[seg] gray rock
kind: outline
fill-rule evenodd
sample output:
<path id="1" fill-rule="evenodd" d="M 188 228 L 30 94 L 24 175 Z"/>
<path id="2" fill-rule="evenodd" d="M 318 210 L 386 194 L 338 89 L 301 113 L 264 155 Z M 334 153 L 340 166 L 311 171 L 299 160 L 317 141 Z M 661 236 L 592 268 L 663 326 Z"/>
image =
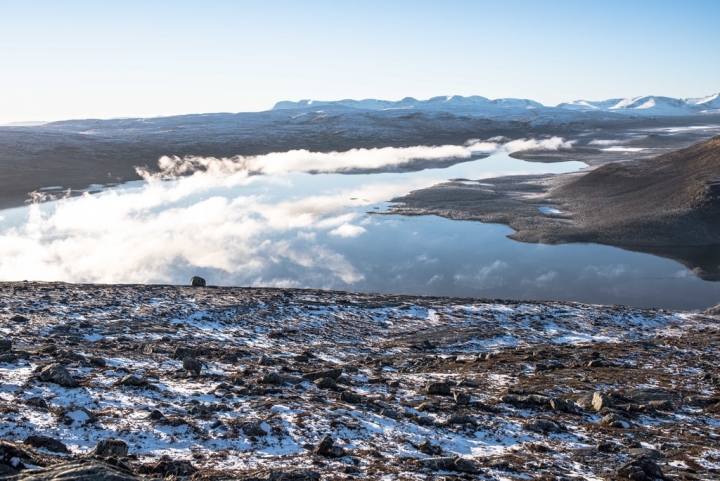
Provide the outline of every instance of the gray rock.
<path id="1" fill-rule="evenodd" d="M 104 457 L 126 457 L 129 449 L 127 444 L 125 441 L 118 439 L 111 438 L 98 442 L 91 454 Z"/>
<path id="2" fill-rule="evenodd" d="M 263 354 L 259 360 L 258 359 L 258 364 L 262 366 L 270 366 L 275 365 L 275 361 L 272 359 L 264 355 Z"/>
<path id="3" fill-rule="evenodd" d="M 609 413 L 602 418 L 599 422 L 600 424 L 615 428 L 629 429 L 632 425 L 628 420 L 619 415 L 615 413 Z"/>
<path id="4" fill-rule="evenodd" d="M 119 382 L 118 380 L 117 385 L 128 386 L 135 386 L 133 387 L 143 386 L 147 384 L 145 380 L 135 375 L 131 374 L 124 376 Z"/>
<path id="5" fill-rule="evenodd" d="M 415 461 L 417 466 L 435 471 L 455 471 L 469 473 L 475 473 L 479 472 L 477 465 L 471 460 L 459 457 L 436 457 L 432 458 L 419 459 Z"/>
<path id="6" fill-rule="evenodd" d="M 0 352 L 6 352 L 11 350 L 12 348 L 12 344 L 11 340 L 5 339 L 0 339 Z"/>
<path id="7" fill-rule="evenodd" d="M 193 276 L 190 281 L 191 286 L 194 287 L 205 287 L 206 285 L 206 281 L 204 278 L 197 276 Z"/>
<path id="8" fill-rule="evenodd" d="M 155 477 L 160 476 L 163 478 L 170 478 L 175 479 L 180 476 L 185 477 L 191 476 L 198 471 L 189 461 L 168 459 L 162 459 L 149 470 L 149 474 L 155 475 Z"/>
<path id="9" fill-rule="evenodd" d="M 458 405 L 467 405 L 470 403 L 471 397 L 469 394 L 456 391 L 453 395 L 454 397 L 455 403 Z"/>
<path id="10" fill-rule="evenodd" d="M 320 473 L 307 469 L 290 470 L 290 471 L 271 469 L 265 469 L 254 473 L 250 477 L 242 478 L 246 481 L 319 481 L 321 477 Z"/>
<path id="11" fill-rule="evenodd" d="M 39 380 L 46 382 L 51 382 L 67 388 L 73 388 L 78 386 L 77 382 L 70 374 L 65 367 L 58 363 L 53 363 L 42 369 L 39 374 Z"/>
<path id="12" fill-rule="evenodd" d="M 549 405 L 554 411 L 558 412 L 573 413 L 577 412 L 577 407 L 573 401 L 568 400 L 561 398 L 558 397 L 550 399 Z"/>
<path id="13" fill-rule="evenodd" d="M 267 436 L 270 432 L 263 426 L 264 422 L 260 420 L 251 421 L 245 422 L 240 425 L 240 428 L 245 435 L 250 436 L 258 437 Z"/>
<path id="14" fill-rule="evenodd" d="M 346 455 L 345 451 L 342 447 L 334 445 L 334 440 L 328 434 L 319 442 L 314 450 L 316 454 L 327 457 L 341 457 Z"/>
<path id="15" fill-rule="evenodd" d="M 191 372 L 200 373 L 203 367 L 202 362 L 192 357 L 183 357 L 183 369 Z"/>
<path id="16" fill-rule="evenodd" d="M 197 349 L 185 346 L 177 346 L 173 353 L 173 359 L 180 360 L 184 359 L 186 357 L 197 358 Z"/>
<path id="17" fill-rule="evenodd" d="M 600 392 L 594 392 L 592 400 L 592 407 L 599 413 L 603 408 L 607 407 L 611 407 L 611 402 L 609 398 L 604 394 Z"/>
<path id="18" fill-rule="evenodd" d="M 332 389 L 337 387 L 337 383 L 332 378 L 328 377 L 324 377 L 317 379 L 313 382 L 318 388 L 325 389 Z"/>
<path id="19" fill-rule="evenodd" d="M 44 409 L 48 409 L 49 407 L 47 403 L 44 398 L 38 397 L 31 397 L 24 401 L 25 404 L 31 406 L 40 408 Z"/>
<path id="20" fill-rule="evenodd" d="M 258 381 L 263 384 L 271 384 L 275 385 L 282 384 L 283 380 L 281 376 L 278 372 L 271 372 L 262 376 Z"/>
<path id="21" fill-rule="evenodd" d="M 427 439 L 423 441 L 418 445 L 418 451 L 424 454 L 434 456 L 440 456 L 443 451 L 441 447 L 437 445 L 434 445 Z"/>
<path id="22" fill-rule="evenodd" d="M 344 402 L 351 404 L 358 404 L 362 402 L 362 398 L 359 394 L 349 391 L 343 391 L 340 395 L 340 399 Z"/>
<path id="23" fill-rule="evenodd" d="M 633 481 L 649 481 L 659 479 L 665 479 L 661 469 L 652 459 L 643 456 L 633 460 L 620 467 L 617 471 L 617 476 L 620 478 L 629 479 Z"/>
<path id="24" fill-rule="evenodd" d="M 448 383 L 443 382 L 428 382 L 425 388 L 425 393 L 432 395 L 437 395 L 452 396 L 451 387 Z"/>
<path id="25" fill-rule="evenodd" d="M 337 380 L 342 374 L 342 369 L 330 369 L 332 370 L 317 371 L 309 373 L 303 374 L 302 378 L 310 381 L 314 381 L 321 378 L 329 378 L 333 380 Z"/>
<path id="26" fill-rule="evenodd" d="M 542 434 L 559 433 L 565 431 L 562 427 L 556 423 L 552 421 L 544 419 L 535 419 L 527 421 L 523 426 L 526 430 Z"/>
<path id="27" fill-rule="evenodd" d="M 43 448 L 47 450 L 52 452 L 63 453 L 68 453 L 70 452 L 65 444 L 58 440 L 48 436 L 42 435 L 31 435 L 25 439 L 24 444 L 31 446 L 35 448 Z"/>
<path id="28" fill-rule="evenodd" d="M 464 414 L 456 414 L 449 417 L 448 420 L 443 424 L 450 425 L 459 425 L 472 424 L 473 426 L 477 425 L 477 421 L 472 417 L 468 415 Z"/>
<path id="29" fill-rule="evenodd" d="M 153 420 L 161 420 L 165 418 L 165 416 L 159 410 L 155 409 L 156 410 L 153 410 L 149 416 L 150 419 Z"/>
<path id="30" fill-rule="evenodd" d="M 394 420 L 398 420 L 402 418 L 403 414 L 396 410 L 389 408 L 385 408 L 381 410 L 380 415 Z"/>
<path id="31" fill-rule="evenodd" d="M 95 459 L 81 459 L 55 464 L 50 467 L 26 470 L 15 476 L 9 479 L 17 481 L 67 481 L 71 480 L 80 481 L 139 481 L 143 479 L 123 469 Z"/>
<path id="32" fill-rule="evenodd" d="M 91 357 L 88 361 L 91 365 L 96 367 L 103 368 L 107 366 L 107 365 L 106 361 L 102 358 L 98 357 Z"/>

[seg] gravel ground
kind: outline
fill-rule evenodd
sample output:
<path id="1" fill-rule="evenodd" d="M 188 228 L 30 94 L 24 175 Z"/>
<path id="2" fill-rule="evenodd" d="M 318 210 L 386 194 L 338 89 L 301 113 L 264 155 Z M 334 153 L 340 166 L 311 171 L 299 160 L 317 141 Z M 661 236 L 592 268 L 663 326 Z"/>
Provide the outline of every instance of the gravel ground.
<path id="1" fill-rule="evenodd" d="M 0 474 L 15 479 L 115 479 L 160 478 L 298 480 L 309 479 L 654 479 L 720 479 L 720 373 L 717 368 L 720 327 L 715 315 L 568 303 L 375 295 L 313 290 L 24 283 L 0 283 Z"/>

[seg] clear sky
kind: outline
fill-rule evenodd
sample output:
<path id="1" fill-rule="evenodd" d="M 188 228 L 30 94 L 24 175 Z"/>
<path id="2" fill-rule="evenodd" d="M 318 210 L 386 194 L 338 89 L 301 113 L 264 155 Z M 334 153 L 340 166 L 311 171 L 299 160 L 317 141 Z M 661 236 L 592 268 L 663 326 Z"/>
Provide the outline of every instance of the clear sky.
<path id="1" fill-rule="evenodd" d="M 169 115 L 187 113 L 268 110 L 278 100 L 364 98 L 399 99 L 408 95 L 420 99 L 449 94 L 531 98 L 548 105 L 581 98 L 591 100 L 652 94 L 679 97 L 699 97 L 720 91 L 720 0 L 691 1 L 625 0 L 380 1 L 371 0 L 297 1 L 71 1 L 0 0 L 0 122 Z"/>

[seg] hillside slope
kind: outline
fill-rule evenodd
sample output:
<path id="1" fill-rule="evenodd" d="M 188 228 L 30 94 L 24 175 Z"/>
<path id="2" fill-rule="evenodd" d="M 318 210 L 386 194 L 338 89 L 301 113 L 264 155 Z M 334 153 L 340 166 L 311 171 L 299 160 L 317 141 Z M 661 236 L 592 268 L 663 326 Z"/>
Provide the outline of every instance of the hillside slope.
<path id="1" fill-rule="evenodd" d="M 671 245 L 720 245 L 720 136 L 705 142 L 654 158 L 608 164 L 551 191 L 552 199 L 566 206 L 576 225 L 575 237 L 579 240 L 624 245 L 652 246 Z"/>

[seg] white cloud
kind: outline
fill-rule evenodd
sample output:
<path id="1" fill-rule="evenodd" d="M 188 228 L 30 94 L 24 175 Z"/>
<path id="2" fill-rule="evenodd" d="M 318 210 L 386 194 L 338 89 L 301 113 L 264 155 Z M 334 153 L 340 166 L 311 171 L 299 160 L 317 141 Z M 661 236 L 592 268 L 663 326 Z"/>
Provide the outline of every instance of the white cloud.
<path id="1" fill-rule="evenodd" d="M 347 223 L 343 223 L 343 224 L 329 232 L 331 235 L 343 237 L 356 237 L 367 231 L 365 228 Z"/>
<path id="2" fill-rule="evenodd" d="M 444 279 L 444 276 L 440 274 L 436 274 L 431 277 L 426 284 L 426 285 L 430 285 L 435 283 L 440 282 Z"/>
<path id="3" fill-rule="evenodd" d="M 543 283 L 551 282 L 552 281 L 557 277 L 558 273 L 555 271 L 550 271 L 546 273 L 541 275 L 536 278 L 536 282 Z"/>
<path id="4" fill-rule="evenodd" d="M 597 266 L 587 266 L 582 272 L 580 277 L 582 278 L 586 277 L 591 274 L 593 274 L 599 277 L 608 278 L 612 278 L 617 277 L 628 272 L 628 266 L 623 264 L 611 264 L 604 266 L 599 267 Z"/>
<path id="5" fill-rule="evenodd" d="M 160 172 L 156 175 L 144 169 L 137 170 L 146 179 L 155 177 L 164 178 L 193 173 L 202 172 L 215 176 L 231 176 L 237 173 L 256 173 L 268 174 L 288 172 L 340 172 L 358 169 L 378 169 L 397 166 L 419 160 L 468 159 L 474 154 L 485 154 L 498 151 L 513 152 L 524 150 L 554 150 L 571 148 L 575 141 L 566 141 L 558 136 L 547 139 L 519 139 L 506 142 L 500 141 L 489 141 L 485 142 L 474 139 L 461 146 L 454 145 L 374 148 L 370 149 L 353 149 L 343 152 L 312 152 L 305 150 L 296 150 L 272 153 L 258 156 L 237 156 L 230 158 L 201 157 L 193 156 L 183 158 L 163 156 L 159 161 Z"/>

